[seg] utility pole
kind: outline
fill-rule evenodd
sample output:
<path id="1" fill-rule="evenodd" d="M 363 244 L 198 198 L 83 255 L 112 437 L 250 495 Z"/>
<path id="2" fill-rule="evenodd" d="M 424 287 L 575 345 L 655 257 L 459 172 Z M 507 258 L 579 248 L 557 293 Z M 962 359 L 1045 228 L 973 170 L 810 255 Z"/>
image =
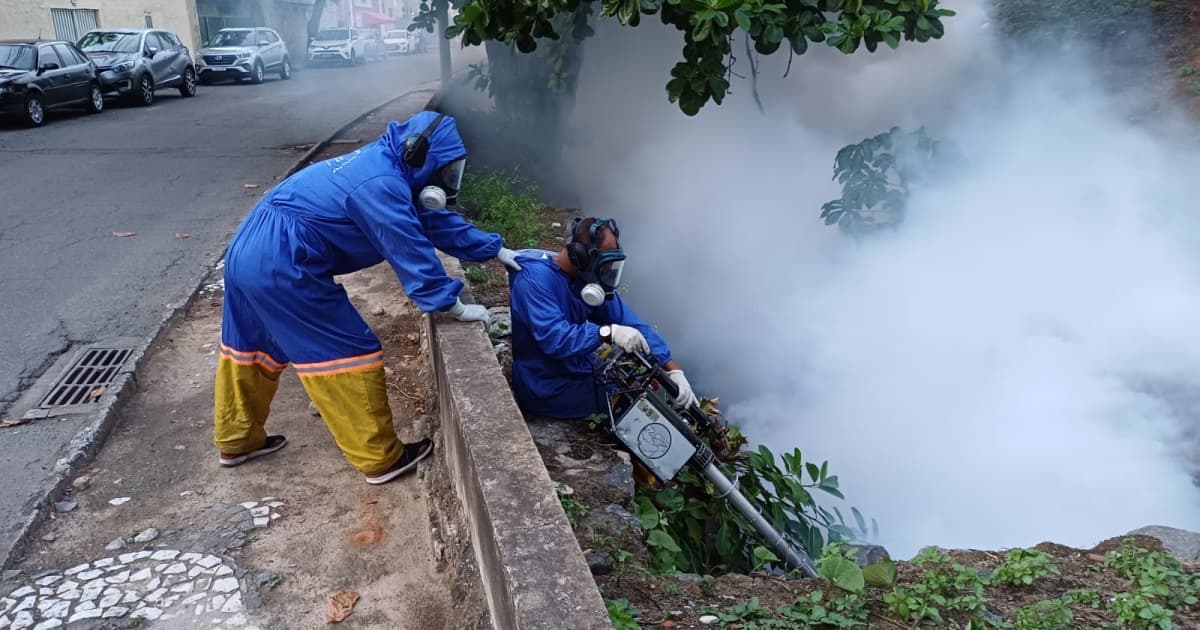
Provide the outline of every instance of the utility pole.
<path id="1" fill-rule="evenodd" d="M 448 12 L 449 0 L 437 0 L 435 4 L 437 20 L 437 31 L 439 47 L 439 54 L 441 70 L 441 82 L 443 89 L 450 85 L 452 73 L 450 44 L 446 36 L 446 30 L 448 26 Z"/>

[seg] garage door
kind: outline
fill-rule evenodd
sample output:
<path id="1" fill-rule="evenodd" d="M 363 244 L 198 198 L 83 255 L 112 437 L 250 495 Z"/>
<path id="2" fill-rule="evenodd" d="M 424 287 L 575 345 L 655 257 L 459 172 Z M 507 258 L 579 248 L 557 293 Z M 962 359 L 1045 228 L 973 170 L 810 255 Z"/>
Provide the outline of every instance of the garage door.
<path id="1" fill-rule="evenodd" d="M 78 42 L 82 35 L 90 30 L 98 28 L 98 11 L 91 9 L 51 9 L 52 19 L 56 38 L 72 42 Z"/>

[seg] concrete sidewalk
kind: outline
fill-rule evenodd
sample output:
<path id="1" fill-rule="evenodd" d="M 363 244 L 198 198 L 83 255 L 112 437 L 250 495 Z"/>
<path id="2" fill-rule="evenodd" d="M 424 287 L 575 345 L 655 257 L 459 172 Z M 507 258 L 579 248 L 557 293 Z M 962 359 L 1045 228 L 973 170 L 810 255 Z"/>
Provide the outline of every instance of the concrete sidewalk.
<path id="1" fill-rule="evenodd" d="M 235 469 L 220 468 L 212 442 L 212 384 L 218 348 L 222 294 L 215 281 L 148 355 L 137 386 L 107 442 L 49 519 L 32 536 L 25 556 L 14 561 L 0 583 L 0 629 L 49 628 L 83 619 L 82 627 L 121 627 L 144 624 L 167 628 L 219 627 L 310 628 L 326 625 L 327 597 L 345 589 L 358 594 L 351 615 L 339 625 L 355 628 L 431 630 L 474 627 L 478 613 L 452 594 L 452 573 L 430 524 L 429 502 L 445 502 L 448 497 L 427 495 L 419 473 L 380 487 L 370 486 L 346 463 L 291 370 L 283 375 L 267 430 L 290 438 L 285 450 Z M 432 392 L 423 345 L 423 325 L 389 267 L 382 265 L 341 279 L 364 317 L 384 342 L 391 401 L 400 437 L 413 441 L 433 432 L 427 413 Z M 412 114 L 421 104 L 398 102 L 363 122 Z M 333 153 L 353 150 L 354 144 L 331 146 Z"/>

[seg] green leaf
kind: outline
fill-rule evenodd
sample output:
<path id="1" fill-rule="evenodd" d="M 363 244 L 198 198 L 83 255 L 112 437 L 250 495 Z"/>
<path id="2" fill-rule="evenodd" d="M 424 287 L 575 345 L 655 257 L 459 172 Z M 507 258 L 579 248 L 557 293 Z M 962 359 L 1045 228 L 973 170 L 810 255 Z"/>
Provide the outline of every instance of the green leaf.
<path id="1" fill-rule="evenodd" d="M 864 571 L 853 561 L 841 556 L 823 557 L 818 563 L 819 574 L 843 590 L 856 593 L 864 591 L 865 586 Z"/>
<path id="2" fill-rule="evenodd" d="M 865 535 L 867 532 L 867 527 L 865 519 L 861 513 L 856 507 L 852 507 L 851 510 L 860 531 Z"/>
<path id="3" fill-rule="evenodd" d="M 660 522 L 660 515 L 658 510 L 649 499 L 643 496 L 637 496 L 635 503 L 635 512 L 642 525 L 643 529 L 647 530 L 651 530 L 657 527 Z"/>
<path id="4" fill-rule="evenodd" d="M 780 560 L 774 552 L 767 548 L 761 545 L 754 548 L 752 554 L 756 564 L 760 566 L 770 562 L 780 562 Z"/>
<path id="5" fill-rule="evenodd" d="M 746 12 L 744 7 L 740 7 L 735 11 L 734 16 L 735 20 L 739 28 L 746 32 L 750 31 L 752 26 L 750 17 Z"/>
<path id="6" fill-rule="evenodd" d="M 867 584 L 877 588 L 891 588 L 895 585 L 897 578 L 897 570 L 895 564 L 889 559 L 885 559 L 877 563 L 869 565 L 863 569 L 864 578 Z"/>
<path id="7" fill-rule="evenodd" d="M 647 543 L 651 546 L 657 547 L 673 553 L 679 553 L 681 550 L 674 538 L 664 530 L 660 529 L 653 529 L 647 538 Z"/>
<path id="8" fill-rule="evenodd" d="M 684 496 L 676 490 L 671 488 L 667 488 L 658 493 L 656 497 L 658 504 L 669 510 L 675 511 L 680 509 L 684 506 L 685 502 Z"/>
<path id="9" fill-rule="evenodd" d="M 809 475 L 813 482 L 819 482 L 820 478 L 820 467 L 813 463 L 811 462 L 806 464 L 807 471 Z"/>

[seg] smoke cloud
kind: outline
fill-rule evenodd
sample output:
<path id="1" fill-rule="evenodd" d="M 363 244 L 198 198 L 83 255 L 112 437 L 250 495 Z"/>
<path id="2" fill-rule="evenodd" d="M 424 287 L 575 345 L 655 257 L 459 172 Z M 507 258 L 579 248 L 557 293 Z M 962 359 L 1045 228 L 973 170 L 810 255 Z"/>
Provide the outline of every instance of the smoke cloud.
<path id="1" fill-rule="evenodd" d="M 882 541 L 896 557 L 909 557 L 922 546 L 993 548 L 1030 545 L 1047 540 L 1084 547 L 1149 523 L 1200 529 L 1200 490 L 1192 482 L 1200 405 L 1200 232 L 1190 198 L 1200 158 L 1187 124 L 1150 95 L 1112 89 L 1085 50 L 1023 56 L 1003 46 L 979 3 L 956 2 L 945 40 L 847 57 L 821 46 L 794 60 L 785 80 L 786 53 L 762 59 L 758 87 L 766 112 L 760 115 L 744 79 L 726 103 L 688 119 L 666 100 L 664 84 L 679 51 L 679 34 L 648 23 L 636 29 L 602 27 L 587 47 L 575 124 L 582 132 L 569 161 L 587 212 L 618 217 L 631 264 L 626 268 L 631 304 L 660 327 L 701 394 L 721 396 L 725 413 L 752 438 L 778 451 L 800 447 L 807 459 L 828 460 L 851 504 L 879 520 Z M 917 193 L 901 230 L 855 243 L 818 219 L 821 204 L 841 194 L 830 178 L 836 150 L 894 126 L 927 126 L 932 134 L 953 140 L 969 160 L 963 174 Z M 735 71 L 749 72 L 744 53 Z"/>

